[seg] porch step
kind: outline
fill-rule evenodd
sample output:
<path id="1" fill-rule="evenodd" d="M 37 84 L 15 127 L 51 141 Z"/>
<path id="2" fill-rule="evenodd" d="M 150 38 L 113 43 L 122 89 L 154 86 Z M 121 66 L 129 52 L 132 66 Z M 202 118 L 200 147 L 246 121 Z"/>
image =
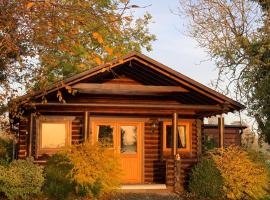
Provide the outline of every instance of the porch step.
<path id="1" fill-rule="evenodd" d="M 160 190 L 167 189 L 166 184 L 132 184 L 128 185 L 122 185 L 120 188 L 120 189 L 125 190 Z"/>

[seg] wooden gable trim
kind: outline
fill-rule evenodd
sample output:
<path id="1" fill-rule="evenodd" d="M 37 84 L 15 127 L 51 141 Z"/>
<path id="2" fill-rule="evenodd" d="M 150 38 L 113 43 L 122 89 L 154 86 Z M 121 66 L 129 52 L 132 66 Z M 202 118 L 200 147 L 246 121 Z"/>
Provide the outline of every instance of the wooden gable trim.
<path id="1" fill-rule="evenodd" d="M 103 94 L 125 94 L 132 95 L 149 94 L 176 93 L 185 92 L 189 92 L 189 91 L 180 86 L 159 86 L 139 85 L 135 85 L 115 84 L 101 84 L 83 83 L 79 83 L 74 85 L 71 87 L 82 93 Z"/>
<path id="2" fill-rule="evenodd" d="M 95 107 L 114 108 L 147 108 L 163 110 L 161 109 L 181 110 L 187 110 L 206 111 L 221 111 L 222 107 L 219 105 L 190 105 L 186 104 L 174 105 L 170 105 L 150 104 L 128 104 L 100 103 L 45 103 L 47 104 L 41 103 L 33 103 L 32 105 L 36 106 L 45 107 L 49 106 L 66 107 L 72 106 L 73 107 Z"/>

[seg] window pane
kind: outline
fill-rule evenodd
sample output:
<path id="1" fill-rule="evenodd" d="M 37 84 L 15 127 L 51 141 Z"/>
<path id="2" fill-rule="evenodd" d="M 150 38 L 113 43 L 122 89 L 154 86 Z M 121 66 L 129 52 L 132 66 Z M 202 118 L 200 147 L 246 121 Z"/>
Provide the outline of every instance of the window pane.
<path id="1" fill-rule="evenodd" d="M 137 126 L 120 126 L 121 132 L 121 153 L 136 153 L 137 151 Z"/>
<path id="2" fill-rule="evenodd" d="M 109 125 L 98 125 L 97 128 L 97 135 L 98 141 L 107 145 L 109 146 L 107 147 L 111 147 L 115 146 L 113 144 L 113 127 Z"/>
<path id="3" fill-rule="evenodd" d="M 171 125 L 167 125 L 166 128 L 166 148 L 172 148 L 173 144 L 172 146 L 172 126 Z"/>
<path id="4" fill-rule="evenodd" d="M 42 123 L 41 132 L 41 148 L 59 148 L 65 146 L 66 136 L 66 124 L 64 123 Z"/>
<path id="5" fill-rule="evenodd" d="M 179 131 L 177 131 L 178 133 L 177 148 L 186 148 L 186 126 L 178 125 L 177 130 Z M 172 125 L 166 125 L 166 148 L 172 148 L 173 144 L 171 143 L 173 142 L 172 139 L 173 135 L 172 130 Z"/>

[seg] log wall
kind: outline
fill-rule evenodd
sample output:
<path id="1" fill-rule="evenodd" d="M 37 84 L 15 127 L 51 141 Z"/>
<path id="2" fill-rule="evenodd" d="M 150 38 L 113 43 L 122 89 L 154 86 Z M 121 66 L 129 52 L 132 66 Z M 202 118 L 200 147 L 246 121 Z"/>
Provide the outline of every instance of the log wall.
<path id="1" fill-rule="evenodd" d="M 26 117 L 26 119 L 20 119 L 19 126 L 19 134 L 17 148 L 18 146 L 18 158 L 21 159 L 25 159 L 27 157 L 28 149 L 28 145 L 29 136 L 28 138 L 29 128 L 29 121 Z"/>
<path id="2" fill-rule="evenodd" d="M 144 155 L 143 159 L 144 171 L 144 183 L 166 183 L 169 187 L 174 185 L 175 178 L 174 175 L 174 159 L 169 155 L 163 152 L 162 148 L 163 142 L 163 122 L 161 121 L 157 127 L 153 128 L 150 120 L 145 122 L 144 129 Z M 197 162 L 198 141 L 196 120 L 191 120 L 192 124 L 191 129 L 192 133 L 191 138 L 191 152 L 178 152 L 181 156 L 181 175 L 180 180 L 183 185 L 186 185 L 191 167 Z M 83 115 L 75 116 L 75 118 L 72 122 L 72 144 L 82 143 L 84 138 L 83 129 Z M 28 137 L 26 133 L 30 131 L 27 130 L 28 125 L 28 121 L 20 122 L 19 151 L 19 158 L 25 158 L 27 155 L 27 145 Z M 48 157 L 48 155 L 36 156 L 36 124 L 34 119 L 33 128 L 32 151 L 32 155 L 39 161 L 46 160 Z"/>
<path id="3" fill-rule="evenodd" d="M 83 116 L 77 116 L 72 122 L 72 135 L 71 140 L 72 144 L 75 144 L 82 143 L 84 139 L 83 128 Z"/>
<path id="4" fill-rule="evenodd" d="M 151 121 L 145 123 L 144 138 L 144 182 L 147 183 L 165 183 L 165 163 L 161 158 L 161 141 L 160 126 L 157 126 L 157 127 L 153 129 L 151 125 Z"/>

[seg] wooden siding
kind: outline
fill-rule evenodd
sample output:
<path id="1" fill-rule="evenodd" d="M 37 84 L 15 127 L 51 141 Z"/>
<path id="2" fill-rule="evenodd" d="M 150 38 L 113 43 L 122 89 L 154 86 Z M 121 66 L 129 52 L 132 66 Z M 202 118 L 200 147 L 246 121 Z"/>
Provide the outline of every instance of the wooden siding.
<path id="1" fill-rule="evenodd" d="M 161 136 L 160 131 L 161 129 L 157 126 L 156 128 L 152 128 L 152 125 L 150 121 L 145 123 L 144 138 L 144 182 L 147 183 L 165 183 L 165 162 L 161 160 Z"/>
<path id="2" fill-rule="evenodd" d="M 25 159 L 27 156 L 28 142 L 29 138 L 28 135 L 29 131 L 28 129 L 29 125 L 28 123 L 28 119 L 20 119 L 19 126 L 19 130 L 18 145 L 18 158 L 21 159 Z"/>
<path id="3" fill-rule="evenodd" d="M 83 116 L 77 116 L 72 122 L 72 135 L 71 140 L 72 144 L 77 144 L 82 143 L 84 139 L 83 128 Z"/>
<path id="4" fill-rule="evenodd" d="M 149 184 L 154 183 L 166 183 L 170 187 L 174 187 L 174 173 L 175 171 L 174 160 L 168 153 L 163 152 L 162 148 L 163 130 L 163 122 L 160 120 L 159 125 L 154 128 L 153 129 L 151 120 L 150 119 L 144 123 L 144 133 L 143 166 L 144 182 Z M 191 140 L 191 152 L 180 152 L 181 158 L 181 175 L 180 180 L 183 185 L 186 185 L 188 179 L 188 175 L 192 166 L 197 162 L 198 141 L 197 130 L 197 124 L 195 119 L 190 121 L 192 122 L 191 131 L 192 129 Z M 72 122 L 72 133 L 71 138 L 72 144 L 75 144 L 83 142 L 84 138 L 83 130 L 84 126 L 83 112 L 81 115 L 76 116 Z M 27 134 L 28 121 L 20 121 L 19 152 L 19 158 L 25 158 L 27 155 L 27 144 L 28 138 Z M 36 158 L 36 120 L 34 120 L 33 125 L 33 133 L 32 154 L 36 159 L 38 161 L 43 161 L 47 159 L 49 155 L 43 155 Z M 181 120 L 181 115 L 178 119 Z"/>

